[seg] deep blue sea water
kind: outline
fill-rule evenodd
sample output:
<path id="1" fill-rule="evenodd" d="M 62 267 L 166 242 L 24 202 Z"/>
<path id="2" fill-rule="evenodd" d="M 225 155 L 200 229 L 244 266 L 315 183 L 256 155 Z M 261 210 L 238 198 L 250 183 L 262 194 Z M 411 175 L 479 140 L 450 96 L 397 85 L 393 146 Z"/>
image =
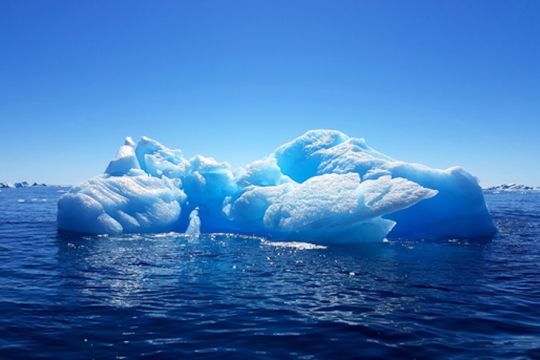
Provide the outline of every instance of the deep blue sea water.
<path id="1" fill-rule="evenodd" d="M 226 235 L 205 235 L 197 238 L 176 234 L 140 235 L 113 237 L 79 237 L 56 233 L 56 202 L 64 188 L 47 187 L 1 190 L 0 195 L 0 359 L 29 358 L 71 359 L 92 358 L 279 358 L 419 358 L 540 358 L 540 192 L 487 194 L 486 199 L 500 231 L 494 239 L 480 243 L 459 241 L 431 243 L 405 241 L 320 248 L 284 247 L 255 238 Z"/>

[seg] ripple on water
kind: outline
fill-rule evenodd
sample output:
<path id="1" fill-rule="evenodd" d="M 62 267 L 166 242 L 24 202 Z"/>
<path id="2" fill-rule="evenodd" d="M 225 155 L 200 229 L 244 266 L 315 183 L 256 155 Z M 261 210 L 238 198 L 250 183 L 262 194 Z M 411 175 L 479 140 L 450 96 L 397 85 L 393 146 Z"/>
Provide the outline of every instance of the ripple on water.
<path id="1" fill-rule="evenodd" d="M 56 231 L 56 201 L 65 188 L 40 188 L 1 191 L 0 199 L 0 358 L 30 358 L 40 356 L 50 358 L 116 358 L 243 357 L 413 358 L 540 357 L 540 301 L 540 194 L 490 194 L 486 198 L 500 231 L 492 241 L 478 242 L 451 239 L 440 243 L 393 241 L 376 244 L 325 246 L 298 242 L 274 242 L 259 237 L 228 234 L 206 234 L 194 237 L 176 233 L 78 237 Z"/>

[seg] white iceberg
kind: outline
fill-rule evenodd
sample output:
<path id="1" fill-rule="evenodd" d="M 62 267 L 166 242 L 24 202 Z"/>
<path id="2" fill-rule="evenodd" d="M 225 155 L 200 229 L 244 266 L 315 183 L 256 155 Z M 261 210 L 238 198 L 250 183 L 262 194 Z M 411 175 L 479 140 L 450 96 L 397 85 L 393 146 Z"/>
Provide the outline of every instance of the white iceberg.
<path id="1" fill-rule="evenodd" d="M 182 206 L 186 199 L 186 194 L 179 188 L 180 182 L 165 177 L 161 178 L 152 177 L 141 171 L 133 170 L 122 176 L 99 176 L 71 189 L 61 197 L 58 203 L 58 228 L 84 233 L 106 234 L 162 232 L 176 229 Z"/>
<path id="2" fill-rule="evenodd" d="M 74 188 L 60 198 L 58 205 L 58 225 L 60 229 L 84 233 L 122 233 L 176 231 L 197 234 L 201 232 L 230 232 L 262 235 L 281 240 L 299 240 L 322 243 L 380 241 L 386 237 L 415 239 L 477 238 L 490 236 L 496 231 L 485 205 L 481 189 L 474 177 L 459 167 L 441 170 L 395 160 L 369 147 L 363 139 L 352 138 L 338 131 L 313 130 L 282 146 L 267 157 L 235 171 L 227 164 L 200 155 L 188 160 L 180 150 L 171 150 L 154 140 L 144 137 L 137 143 L 128 137 L 104 173 Z"/>

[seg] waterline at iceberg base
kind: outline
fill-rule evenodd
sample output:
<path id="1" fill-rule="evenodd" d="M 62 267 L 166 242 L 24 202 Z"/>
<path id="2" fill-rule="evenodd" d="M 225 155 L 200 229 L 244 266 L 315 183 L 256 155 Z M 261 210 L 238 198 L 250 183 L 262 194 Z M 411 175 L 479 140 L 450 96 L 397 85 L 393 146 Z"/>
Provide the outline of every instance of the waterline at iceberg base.
<path id="1" fill-rule="evenodd" d="M 204 232 L 255 234 L 278 240 L 300 240 L 323 244 L 370 241 L 381 241 L 385 238 L 427 239 L 434 240 L 457 238 L 484 238 L 495 234 L 495 227 L 485 205 L 482 191 L 476 179 L 460 167 L 453 167 L 445 170 L 433 169 L 423 165 L 398 161 L 369 147 L 363 139 L 354 138 L 334 130 L 312 130 L 278 148 L 267 157 L 234 171 L 227 163 L 199 155 L 187 160 L 180 150 L 172 150 L 154 140 L 144 137 L 137 143 L 128 137 L 104 173 L 70 189 L 58 201 L 58 227 L 63 230 L 92 234 L 148 233 L 171 231 L 195 233 Z"/>

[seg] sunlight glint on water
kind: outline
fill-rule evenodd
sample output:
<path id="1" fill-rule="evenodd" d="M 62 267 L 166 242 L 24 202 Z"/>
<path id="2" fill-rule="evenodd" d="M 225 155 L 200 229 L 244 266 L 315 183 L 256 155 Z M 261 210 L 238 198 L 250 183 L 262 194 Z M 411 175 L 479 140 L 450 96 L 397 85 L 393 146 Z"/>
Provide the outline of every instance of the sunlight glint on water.
<path id="1" fill-rule="evenodd" d="M 536 193 L 487 194 L 487 200 L 500 232 L 491 242 L 479 243 L 452 240 L 440 243 L 400 242 L 321 247 L 306 243 L 277 243 L 256 237 L 221 234 L 190 236 L 175 233 L 143 235 L 77 237 L 56 232 L 56 200 L 63 188 L 3 190 L 0 196 L 0 358 L 49 356 L 54 358 L 107 357 L 148 357 L 173 358 L 196 354 L 200 357 L 239 357 L 325 356 L 390 358 L 398 356 L 428 358 L 444 355 L 456 358 L 484 357 L 540 356 L 540 310 L 540 195 Z"/>

